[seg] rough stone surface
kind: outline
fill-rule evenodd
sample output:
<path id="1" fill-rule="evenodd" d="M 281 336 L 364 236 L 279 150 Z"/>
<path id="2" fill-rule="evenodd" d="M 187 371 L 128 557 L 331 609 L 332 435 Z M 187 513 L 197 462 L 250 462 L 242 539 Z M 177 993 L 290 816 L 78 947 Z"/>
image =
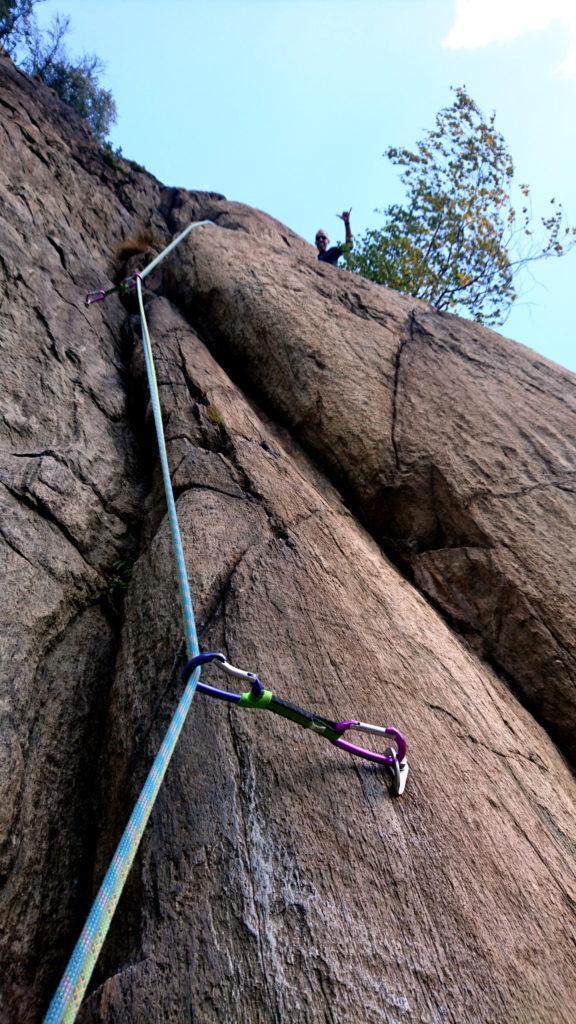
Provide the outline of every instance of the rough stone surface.
<path id="1" fill-rule="evenodd" d="M 576 381 L 574 375 L 488 330 L 452 316 L 439 314 L 424 304 L 269 245 L 262 236 L 257 247 L 241 234 L 205 229 L 171 269 L 170 291 L 240 385 L 246 388 L 313 453 L 384 548 L 451 619 L 506 676 L 572 761 L 576 753 L 576 560 L 573 549 L 576 524 Z"/>
<path id="2" fill-rule="evenodd" d="M 78 1020 L 84 1024 L 272 1024 L 405 1024 L 571 1024 L 576 993 L 576 786 L 558 745 L 573 753 L 574 377 L 491 333 L 316 263 L 311 247 L 270 217 L 219 196 L 167 188 L 122 159 L 113 167 L 67 108 L 0 58 L 0 345 L 0 449 L 2 601 L 0 708 L 0 1018 L 10 1024 L 40 1020 L 178 699 L 184 654 L 174 570 L 133 303 L 113 299 L 85 310 L 83 296 L 123 272 L 110 258 L 116 244 L 147 225 L 161 243 L 193 217 L 212 219 L 149 281 L 147 301 L 175 488 L 202 647 L 223 649 L 231 661 L 258 672 L 275 693 L 327 715 L 395 723 L 409 735 L 412 771 L 404 798 L 392 800 L 380 770 L 353 760 L 321 739 L 263 712 L 243 712 L 196 697 Z"/>

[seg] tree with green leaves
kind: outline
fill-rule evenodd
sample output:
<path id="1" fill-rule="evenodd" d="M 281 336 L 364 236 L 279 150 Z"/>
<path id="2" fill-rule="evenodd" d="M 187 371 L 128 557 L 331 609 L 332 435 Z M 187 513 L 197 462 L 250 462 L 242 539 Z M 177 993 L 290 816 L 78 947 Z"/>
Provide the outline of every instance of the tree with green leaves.
<path id="1" fill-rule="evenodd" d="M 57 15 L 47 30 L 41 31 L 33 25 L 27 34 L 27 53 L 22 65 L 28 74 L 38 76 L 85 119 L 97 140 L 104 143 L 110 128 L 117 118 L 116 106 L 111 92 L 101 87 L 98 80 L 104 69 L 104 63 L 95 55 L 85 55 L 79 60 L 72 60 L 67 52 L 64 41 L 69 29 L 69 19 Z"/>
<path id="2" fill-rule="evenodd" d="M 95 55 L 85 55 L 78 60 L 72 59 L 66 50 L 65 39 L 69 30 L 70 19 L 57 14 L 47 29 L 41 29 L 34 16 L 34 9 L 41 0 L 0 0 L 0 43 L 30 76 L 37 76 L 85 119 L 97 140 L 104 144 L 117 115 L 116 106 L 111 92 L 99 86 L 99 79 L 104 69 L 104 63 Z"/>
<path id="3" fill-rule="evenodd" d="M 103 69 L 102 61 L 94 55 L 86 55 L 75 63 L 65 60 L 52 63 L 42 77 L 44 82 L 55 90 L 62 99 L 76 110 L 85 120 L 92 130 L 94 136 L 100 143 L 105 143 L 111 126 L 116 120 L 117 114 L 116 105 L 111 92 L 100 87 L 98 83 L 98 76 Z"/>
<path id="4" fill-rule="evenodd" d="M 519 272 L 531 262 L 565 253 L 574 246 L 576 230 L 566 225 L 562 206 L 552 198 L 550 215 L 541 218 L 540 241 L 535 241 L 529 186 L 520 184 L 521 207 L 518 213 L 511 196 L 514 166 L 503 137 L 496 129 L 494 112 L 487 120 L 463 87 L 458 87 L 453 104 L 438 113 L 434 130 L 427 132 L 414 151 L 389 147 L 385 155 L 402 170 L 400 177 L 408 193 L 405 205 L 393 204 L 380 212 L 384 217 L 383 227 L 367 231 L 346 258 L 347 268 L 375 281 L 429 302 L 439 310 L 460 312 L 483 324 L 501 324 L 517 296 L 515 281 Z"/>
<path id="5" fill-rule="evenodd" d="M 39 0 L 0 0 L 0 45 L 10 56 L 14 53 L 24 37 L 31 20 L 34 5 Z"/>

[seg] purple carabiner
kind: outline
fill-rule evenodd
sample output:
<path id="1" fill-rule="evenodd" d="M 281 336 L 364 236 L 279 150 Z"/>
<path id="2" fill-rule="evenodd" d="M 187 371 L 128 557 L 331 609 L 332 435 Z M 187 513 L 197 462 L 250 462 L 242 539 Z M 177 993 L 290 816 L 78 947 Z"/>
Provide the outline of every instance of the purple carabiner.
<path id="1" fill-rule="evenodd" d="M 206 652 L 200 653 L 189 661 L 182 672 L 182 677 L 186 683 L 197 668 L 208 662 L 215 662 L 224 672 L 237 678 L 244 679 L 250 683 L 252 695 L 256 698 L 261 697 L 264 692 L 264 688 L 257 675 L 253 673 L 243 671 L 228 663 L 224 655 L 220 652 Z M 221 689 L 201 682 L 197 682 L 197 690 L 214 698 L 238 704 L 241 700 L 242 694 Z"/>
<path id="2" fill-rule="evenodd" d="M 102 289 L 91 293 L 86 296 L 85 302 L 85 306 L 87 307 L 97 302 L 104 301 L 107 295 L 106 291 Z"/>
<path id="3" fill-rule="evenodd" d="M 89 293 L 86 297 L 84 306 L 88 307 L 95 303 L 103 301 L 110 295 L 116 292 L 128 291 L 135 287 L 137 278 L 143 279 L 141 273 L 137 271 L 118 285 L 106 290 L 102 289 Z"/>
<path id="4" fill-rule="evenodd" d="M 332 741 L 334 745 L 346 750 L 352 754 L 377 763 L 392 767 L 398 762 L 405 762 L 407 745 L 405 737 L 396 729 L 392 727 L 383 727 L 375 726 L 355 720 L 348 720 L 336 723 L 335 728 L 338 732 L 344 733 L 351 729 L 385 736 L 391 738 L 396 745 L 397 750 L 395 754 L 381 754 L 353 744 L 342 738 L 337 739 Z"/>
<path id="5" fill-rule="evenodd" d="M 136 287 L 136 283 L 138 278 L 142 282 L 143 280 L 141 272 L 135 271 L 132 275 L 124 280 L 119 286 L 119 290 L 130 290 Z"/>

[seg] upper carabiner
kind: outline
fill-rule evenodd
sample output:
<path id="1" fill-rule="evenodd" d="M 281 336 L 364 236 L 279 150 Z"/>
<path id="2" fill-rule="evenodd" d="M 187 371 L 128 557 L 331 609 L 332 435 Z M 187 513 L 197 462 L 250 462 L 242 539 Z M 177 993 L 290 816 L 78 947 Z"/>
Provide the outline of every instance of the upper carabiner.
<path id="1" fill-rule="evenodd" d="M 250 692 L 239 694 L 224 690 L 202 683 L 197 683 L 197 690 L 218 699 L 249 706 L 265 706 L 265 695 L 269 694 L 255 674 L 239 669 L 227 662 L 225 656 L 219 652 L 206 652 L 198 655 L 190 660 L 183 670 L 182 675 L 186 682 L 196 668 L 207 662 L 215 662 L 221 670 L 227 674 L 236 678 L 243 679 L 250 683 L 251 687 Z"/>

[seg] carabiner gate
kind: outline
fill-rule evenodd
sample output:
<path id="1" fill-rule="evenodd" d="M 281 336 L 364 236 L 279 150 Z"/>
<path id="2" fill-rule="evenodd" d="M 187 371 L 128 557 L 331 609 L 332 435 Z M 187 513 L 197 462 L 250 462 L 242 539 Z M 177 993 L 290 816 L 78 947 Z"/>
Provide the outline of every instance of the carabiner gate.
<path id="1" fill-rule="evenodd" d="M 222 671 L 231 676 L 249 682 L 251 687 L 250 694 L 254 701 L 258 702 L 266 692 L 257 675 L 237 668 L 229 663 L 221 652 L 206 652 L 198 655 L 189 661 L 182 672 L 182 676 L 187 682 L 195 669 L 208 662 L 214 662 Z M 233 703 L 247 703 L 247 695 L 239 694 L 214 687 L 207 684 L 198 682 L 197 687 L 198 691 L 210 696 Z"/>
<path id="2" fill-rule="evenodd" d="M 377 726 L 355 720 L 347 720 L 335 724 L 336 730 L 343 734 L 353 729 L 359 731 L 388 737 L 393 739 L 397 749 L 388 746 L 382 755 L 378 753 L 351 743 L 341 737 L 332 741 L 336 746 L 362 758 L 382 765 L 392 773 L 392 795 L 401 795 L 405 787 L 409 769 L 406 754 L 407 746 L 406 739 L 400 731 L 392 727 L 385 727 Z"/>

